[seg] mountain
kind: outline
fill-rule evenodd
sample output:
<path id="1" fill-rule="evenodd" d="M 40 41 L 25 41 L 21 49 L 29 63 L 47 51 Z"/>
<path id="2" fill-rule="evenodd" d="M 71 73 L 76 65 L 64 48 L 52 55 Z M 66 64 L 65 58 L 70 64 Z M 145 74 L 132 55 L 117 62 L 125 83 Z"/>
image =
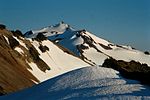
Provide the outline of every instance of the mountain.
<path id="1" fill-rule="evenodd" d="M 147 55 L 140 51 L 135 49 L 130 46 L 117 45 L 115 44 L 98 37 L 87 31 L 85 29 L 81 30 L 76 30 L 69 25 L 64 23 L 65 22 L 60 22 L 62 23 L 56 24 L 57 25 L 47 27 L 40 30 L 32 31 L 27 32 L 25 35 L 26 37 L 31 38 L 35 38 L 41 35 L 48 38 L 51 41 L 66 48 L 72 52 L 77 56 L 91 65 L 102 65 L 102 64 L 106 58 L 111 57 L 118 60 L 122 60 L 129 61 L 134 60 L 138 62 L 145 63 L 149 65 L 150 65 L 150 55 Z"/>
<path id="2" fill-rule="evenodd" d="M 148 96 L 140 93 L 146 93 L 148 87 L 140 85 L 140 83 L 136 81 L 124 79 L 119 74 L 121 73 L 111 69 L 116 67 L 104 68 L 102 67 L 109 67 L 110 64 L 105 63 L 105 59 L 112 58 L 118 60 L 122 60 L 128 62 L 133 60 L 133 61 L 141 63 L 141 66 L 144 64 L 142 71 L 149 73 L 150 60 L 150 56 L 147 52 L 146 54 L 129 46 L 118 45 L 98 37 L 84 29 L 82 30 L 76 30 L 69 25 L 62 22 L 61 23 L 38 30 L 32 30 L 27 32 L 23 35 L 20 30 L 12 31 L 8 30 L 4 25 L 0 25 L 0 66 L 0 95 L 11 93 L 13 94 L 7 95 L 0 98 L 11 99 L 21 97 L 25 99 L 25 97 L 23 97 L 24 93 L 28 96 L 32 98 L 37 98 L 32 95 L 37 95 L 37 91 L 43 91 L 42 97 L 43 95 L 50 96 L 49 98 L 57 98 L 58 93 L 64 93 L 69 89 L 70 95 L 72 97 L 77 94 L 79 96 L 75 96 L 75 98 L 80 96 L 80 88 L 75 92 L 73 88 L 70 88 L 70 82 L 75 85 L 81 87 L 89 84 L 85 90 L 84 88 L 81 94 L 88 97 L 88 94 L 92 97 L 95 95 L 99 95 L 105 98 L 105 96 L 100 93 L 96 93 L 99 89 L 103 91 L 107 90 L 106 95 L 113 94 L 117 95 L 117 98 L 120 98 L 120 93 L 126 98 L 130 95 L 135 95 L 135 98 L 142 96 L 142 98 L 146 98 Z M 137 67 L 129 67 L 134 71 L 139 71 L 139 66 Z M 45 92 L 51 85 L 50 94 Z M 57 92 L 53 89 L 58 87 L 64 87 L 63 89 L 59 88 Z M 127 70 L 129 66 L 121 67 L 123 70 Z M 119 84 L 119 87 L 117 87 L 119 81 L 126 81 Z M 129 89 L 131 84 L 131 91 L 125 90 L 125 88 Z M 94 94 L 90 94 L 91 89 L 93 90 Z M 109 65 L 107 66 L 97 67 L 95 66 L 100 66 L 102 65 Z M 108 83 L 112 84 L 110 87 L 106 84 Z M 103 82 L 101 88 L 99 83 Z M 58 84 L 55 88 L 55 81 Z M 132 81 L 135 85 L 132 88 Z M 63 81 L 62 77 L 67 77 Z M 136 84 L 140 88 L 134 89 L 136 88 Z M 118 64 L 121 63 L 117 63 L 117 68 L 119 67 Z M 113 92 L 110 90 L 114 88 Z M 146 89 L 142 91 L 143 87 Z M 127 65 L 124 62 L 123 65 Z M 89 76 L 93 74 L 95 76 Z M 30 89 L 22 90 L 26 88 Z M 20 91 L 17 94 L 16 91 Z M 86 91 L 90 92 L 86 94 Z M 91 81 L 93 77 L 93 82 Z M 61 98 L 66 98 L 62 96 Z M 119 91 L 118 93 L 115 91 Z"/>
<path id="3" fill-rule="evenodd" d="M 94 67 L 88 67 L 79 69 L 72 71 L 46 81 L 41 84 L 36 85 L 28 89 L 4 96 L 0 97 L 1 100 L 12 100 L 12 98 L 15 100 L 64 100 L 91 100 L 140 100 L 149 100 L 150 98 L 150 87 L 144 86 L 140 84 L 136 81 L 122 78 L 118 73 L 118 72 L 114 70 L 109 68 L 105 68 L 97 66 L 92 66 Z"/>
<path id="4" fill-rule="evenodd" d="M 1 64 L 0 71 L 0 92 L 1 94 L 5 94 L 23 89 L 34 85 L 61 74 L 75 69 L 87 66 L 89 66 L 90 65 L 83 61 L 79 58 L 71 54 L 64 48 L 54 44 L 54 43 L 48 40 L 38 41 L 30 39 L 27 39 L 17 33 L 20 33 L 17 31 L 12 31 L 12 32 L 6 29 L 0 29 L 0 66 Z"/>

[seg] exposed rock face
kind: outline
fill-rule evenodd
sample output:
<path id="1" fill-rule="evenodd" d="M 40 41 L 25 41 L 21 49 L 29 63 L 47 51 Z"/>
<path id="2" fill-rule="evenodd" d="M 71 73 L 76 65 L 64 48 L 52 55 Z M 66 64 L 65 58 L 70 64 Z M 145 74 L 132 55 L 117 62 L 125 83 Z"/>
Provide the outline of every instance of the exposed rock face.
<path id="1" fill-rule="evenodd" d="M 19 30 L 15 30 L 17 31 L 10 31 L 12 32 L 14 36 L 19 38 L 19 36 L 23 37 L 23 35 L 21 31 Z"/>
<path id="2" fill-rule="evenodd" d="M 49 66 L 39 57 L 39 54 L 37 50 L 36 50 L 33 46 L 29 48 L 29 51 L 33 60 L 37 65 L 40 70 L 44 72 L 47 70 L 50 70 Z"/>
<path id="3" fill-rule="evenodd" d="M 42 46 L 44 45 L 40 44 L 39 48 L 43 53 L 50 50 L 49 49 L 47 46 Z"/>
<path id="4" fill-rule="evenodd" d="M 19 42 L 14 38 L 11 36 L 7 38 L 9 39 L 8 40 L 11 48 L 13 49 L 18 46 L 19 46 Z"/>
<path id="5" fill-rule="evenodd" d="M 32 69 L 28 64 L 27 62 L 35 62 L 36 65 L 37 63 L 37 67 L 44 72 L 47 70 L 50 70 L 49 66 L 41 59 L 40 60 L 39 55 L 37 51 L 34 47 L 30 42 L 30 41 L 20 37 L 21 35 L 16 35 L 16 38 L 13 34 L 13 33 L 5 29 L 0 29 L 0 95 L 6 94 L 9 93 L 23 89 L 29 87 L 33 86 L 36 83 L 34 82 L 38 83 L 40 81 L 27 69 Z M 16 48 L 20 48 L 24 53 L 21 53 L 15 50 Z M 26 48 L 20 44 L 18 40 L 20 40 L 25 44 Z M 20 33 L 19 30 L 18 33 Z"/>
<path id="6" fill-rule="evenodd" d="M 147 55 L 150 55 L 150 53 L 147 51 L 143 52 Z"/>
<path id="7" fill-rule="evenodd" d="M 46 40 L 48 38 L 44 36 L 43 33 L 38 33 L 38 34 L 35 39 L 40 42 L 41 41 Z"/>
<path id="8" fill-rule="evenodd" d="M 106 46 L 100 43 L 98 43 L 100 46 L 107 50 L 111 50 L 113 49 L 109 46 Z"/>
<path id="9" fill-rule="evenodd" d="M 31 35 L 34 33 L 31 31 L 29 31 L 25 33 L 24 36 Z"/>
<path id="10" fill-rule="evenodd" d="M 146 84 L 150 85 L 150 78 L 149 80 L 150 72 L 150 67 L 146 64 L 142 64 L 138 62 L 131 60 L 133 61 L 128 62 L 121 60 L 116 60 L 112 58 L 108 58 L 110 59 L 106 59 L 104 62 L 102 66 L 110 68 L 112 68 L 119 71 L 121 75 L 125 77 L 126 78 L 138 80 L 143 83 Z"/>
<path id="11" fill-rule="evenodd" d="M 6 26 L 2 24 L 0 24 L 0 28 L 1 30 L 6 29 Z"/>

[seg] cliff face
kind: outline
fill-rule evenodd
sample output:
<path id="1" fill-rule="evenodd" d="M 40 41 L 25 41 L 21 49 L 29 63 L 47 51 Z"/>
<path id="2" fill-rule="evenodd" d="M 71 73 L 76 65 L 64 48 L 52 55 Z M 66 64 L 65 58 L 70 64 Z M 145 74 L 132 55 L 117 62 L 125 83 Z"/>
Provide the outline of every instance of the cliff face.
<path id="1" fill-rule="evenodd" d="M 28 64 L 27 62 L 34 62 L 38 63 L 40 69 L 44 71 L 49 67 L 39 58 L 38 57 L 38 53 L 36 50 L 29 41 L 20 36 L 16 37 L 13 34 L 13 33 L 5 29 L 0 29 L 0 94 L 5 94 L 19 90 L 29 87 L 33 85 L 37 82 L 38 84 L 39 80 L 31 73 L 30 73 L 28 69 L 32 69 Z M 45 65 L 45 67 L 43 69 L 41 65 L 39 64 Z M 22 44 L 23 44 L 25 45 L 23 46 Z M 19 42 L 20 40 L 21 42 Z M 36 56 L 36 60 L 35 58 Z"/>

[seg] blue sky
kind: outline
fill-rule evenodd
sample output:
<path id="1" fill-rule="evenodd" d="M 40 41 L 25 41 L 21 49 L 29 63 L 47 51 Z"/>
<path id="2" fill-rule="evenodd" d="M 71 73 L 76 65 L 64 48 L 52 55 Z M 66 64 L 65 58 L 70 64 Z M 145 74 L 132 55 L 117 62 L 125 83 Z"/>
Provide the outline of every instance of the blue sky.
<path id="1" fill-rule="evenodd" d="M 19 29 L 25 32 L 32 29 L 39 29 L 43 27 L 55 24 L 61 22 L 59 21 L 64 21 L 72 26 L 77 29 L 86 29 L 91 32 L 98 36 L 108 40 L 117 44 L 130 45 L 138 49 L 145 51 L 145 50 L 149 50 L 150 52 L 150 0 L 0 0 L 0 23 L 2 23 L 6 25 L 9 29 Z"/>

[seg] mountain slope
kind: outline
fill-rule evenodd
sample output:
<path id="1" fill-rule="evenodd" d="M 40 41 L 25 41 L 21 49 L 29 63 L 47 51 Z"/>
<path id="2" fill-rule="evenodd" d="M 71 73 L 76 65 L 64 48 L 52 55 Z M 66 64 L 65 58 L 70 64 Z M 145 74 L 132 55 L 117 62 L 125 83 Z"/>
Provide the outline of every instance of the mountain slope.
<path id="1" fill-rule="evenodd" d="M 150 55 L 147 55 L 140 51 L 132 48 L 133 47 L 127 46 L 117 45 L 105 40 L 101 38 L 97 37 L 91 33 L 85 30 L 76 30 L 64 23 L 60 23 L 54 26 L 44 28 L 40 30 L 34 31 L 30 31 L 25 34 L 26 37 L 31 38 L 35 38 L 40 34 L 41 34 L 49 39 L 49 40 L 54 42 L 68 49 L 74 53 L 75 55 L 79 57 L 83 60 L 91 64 L 92 65 L 102 65 L 103 62 L 106 58 L 111 57 L 118 60 L 122 60 L 129 61 L 133 60 L 150 65 Z"/>
<path id="2" fill-rule="evenodd" d="M 9 100 L 13 99 L 18 100 L 42 100 L 51 100 L 49 99 L 58 100 L 68 99 L 75 100 L 79 99 L 82 100 L 90 99 L 111 100 L 127 100 L 125 99 L 131 100 L 135 100 L 140 99 L 145 100 L 150 99 L 150 94 L 149 90 L 150 88 L 146 86 L 140 85 L 139 82 L 131 80 L 123 79 L 125 78 L 120 77 L 118 72 L 112 69 L 100 67 L 98 66 L 94 66 L 92 67 L 88 67 L 72 71 L 67 73 L 51 79 L 33 87 L 19 92 L 0 97 L 0 99 L 5 100 L 5 99 Z"/>
<path id="3" fill-rule="evenodd" d="M 1 94 L 5 94 L 19 90 L 32 86 L 48 79 L 59 75 L 72 70 L 90 65 L 88 64 L 77 57 L 72 55 L 73 54 L 65 53 L 68 51 L 64 49 L 59 47 L 50 41 L 47 40 L 39 41 L 28 39 L 26 39 L 20 35 L 19 34 L 17 30 L 17 32 L 13 31 L 11 32 L 6 29 L 0 29 L 0 65 L 1 63 L 0 72 L 0 92 Z"/>
<path id="4" fill-rule="evenodd" d="M 98 65 L 102 65 L 105 59 L 111 57 L 118 60 L 123 60 L 128 61 L 133 60 L 150 65 L 150 55 L 147 55 L 140 51 L 134 49 L 128 46 L 123 46 L 114 44 L 101 38 L 99 38 L 89 32 L 85 30 L 76 30 L 62 22 L 54 26 L 50 26 L 36 31 L 30 31 L 24 34 L 24 37 L 19 30 L 14 31 L 10 31 L 4 28 L 0 28 L 0 65 L 1 63 L 0 72 L 0 95 L 9 93 L 27 88 L 40 83 L 44 81 L 60 75 L 64 73 L 69 72 L 73 70 L 89 66 Z M 105 70 L 101 69 L 105 72 Z"/>
<path id="5" fill-rule="evenodd" d="M 85 67 L 89 65 L 80 59 L 76 57 L 71 55 L 71 54 L 66 53 L 57 46 L 55 45 L 51 42 L 47 40 L 44 40 L 46 41 L 42 41 L 39 45 L 39 42 L 35 41 L 32 42 L 33 45 L 40 54 L 39 56 L 51 69 L 45 73 L 41 71 L 38 69 L 37 68 L 35 64 L 33 63 L 29 64 L 35 69 L 29 71 L 32 73 L 33 73 L 33 75 L 37 76 L 37 77 L 41 82 L 50 78 L 57 76 L 61 74 L 75 69 Z M 49 51 L 47 51 L 43 53 L 41 51 L 38 47 L 41 45 L 46 46 L 49 48 Z"/>
<path id="6" fill-rule="evenodd" d="M 0 93 L 3 94 L 4 94 L 18 90 L 28 87 L 32 86 L 35 83 L 32 80 L 39 82 L 38 79 L 29 72 L 28 72 L 27 68 L 30 68 L 27 64 L 24 59 L 25 59 L 24 57 L 20 55 L 21 54 L 12 49 L 16 45 L 14 44 L 18 45 L 18 42 L 12 37 L 13 35 L 12 33 L 6 30 L 0 30 L 0 62 L 1 67 L 0 68 L 0 88 L 1 86 Z"/>

